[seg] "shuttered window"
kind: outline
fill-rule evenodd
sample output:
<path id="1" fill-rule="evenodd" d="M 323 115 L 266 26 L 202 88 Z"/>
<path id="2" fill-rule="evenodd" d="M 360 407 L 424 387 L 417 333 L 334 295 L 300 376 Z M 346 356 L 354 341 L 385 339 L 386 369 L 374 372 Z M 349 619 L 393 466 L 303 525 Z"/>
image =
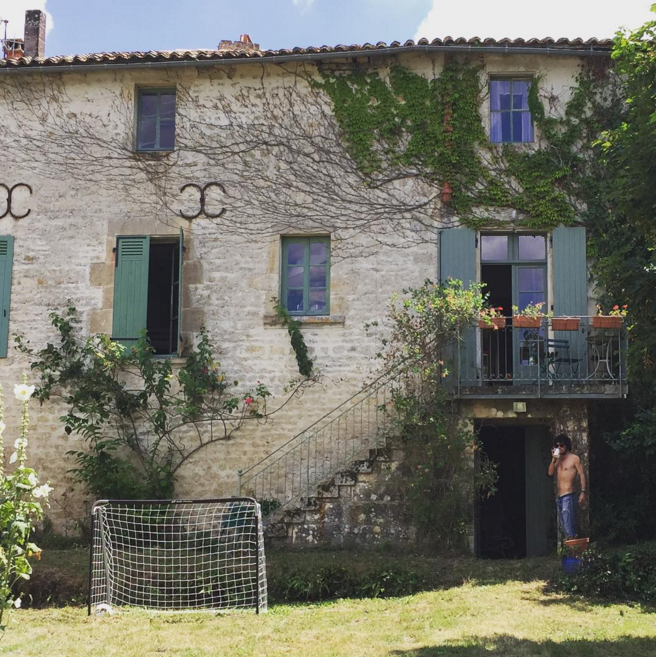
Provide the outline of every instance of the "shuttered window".
<path id="1" fill-rule="evenodd" d="M 9 236 L 1 236 L 0 239 L 0 358 L 7 357 L 8 347 L 10 304 L 12 275 L 13 255 L 13 237 Z"/>
<path id="2" fill-rule="evenodd" d="M 180 352 L 182 258 L 183 248 L 182 230 L 179 239 L 174 242 L 169 238 L 159 239 L 148 236 L 118 236 L 117 241 L 115 270 L 112 339 L 128 347 L 134 346 L 145 330 L 156 354 L 169 355 Z"/>

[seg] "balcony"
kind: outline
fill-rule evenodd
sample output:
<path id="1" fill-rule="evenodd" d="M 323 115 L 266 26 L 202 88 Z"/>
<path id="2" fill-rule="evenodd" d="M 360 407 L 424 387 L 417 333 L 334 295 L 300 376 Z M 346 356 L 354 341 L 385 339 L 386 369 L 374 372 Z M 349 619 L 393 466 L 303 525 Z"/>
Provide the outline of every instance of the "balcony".
<path id="1" fill-rule="evenodd" d="M 612 318 L 617 326 L 610 326 L 609 318 L 583 316 L 570 319 L 567 327 L 553 319 L 543 318 L 534 326 L 518 326 L 516 317 L 499 318 L 500 328 L 482 324 L 467 331 L 456 346 L 454 392 L 457 397 L 482 399 L 504 397 L 543 398 L 594 398 L 625 397 L 627 392 L 626 377 L 627 338 L 623 318 Z"/>

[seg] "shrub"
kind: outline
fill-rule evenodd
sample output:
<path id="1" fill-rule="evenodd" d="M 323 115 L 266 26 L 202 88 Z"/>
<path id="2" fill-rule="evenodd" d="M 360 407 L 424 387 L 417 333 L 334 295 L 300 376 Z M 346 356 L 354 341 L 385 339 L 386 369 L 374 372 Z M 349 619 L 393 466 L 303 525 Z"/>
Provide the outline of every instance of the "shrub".
<path id="1" fill-rule="evenodd" d="M 269 577 L 268 587 L 272 599 L 279 602 L 310 601 L 319 601 L 340 598 L 368 598 L 391 597 L 411 594 L 419 589 L 422 580 L 417 573 L 392 565 L 379 567 L 369 570 L 360 571 L 336 565 L 328 565 L 315 570 L 306 570 L 287 572 Z"/>
<path id="2" fill-rule="evenodd" d="M 604 552 L 591 548 L 582 555 L 580 572 L 572 576 L 559 575 L 556 584 L 559 589 L 592 597 L 620 600 L 631 600 L 645 602 L 656 602 L 656 543 L 633 546 Z"/>

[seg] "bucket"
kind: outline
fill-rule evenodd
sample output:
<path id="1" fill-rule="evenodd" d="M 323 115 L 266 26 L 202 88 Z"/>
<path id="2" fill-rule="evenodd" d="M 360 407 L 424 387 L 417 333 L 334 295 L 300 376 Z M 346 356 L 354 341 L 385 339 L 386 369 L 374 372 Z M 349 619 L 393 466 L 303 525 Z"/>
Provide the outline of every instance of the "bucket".
<path id="1" fill-rule="evenodd" d="M 575 575 L 579 570 L 581 566 L 581 561 L 579 558 L 571 556 L 563 556 L 561 561 L 562 565 L 563 572 L 567 575 Z"/>

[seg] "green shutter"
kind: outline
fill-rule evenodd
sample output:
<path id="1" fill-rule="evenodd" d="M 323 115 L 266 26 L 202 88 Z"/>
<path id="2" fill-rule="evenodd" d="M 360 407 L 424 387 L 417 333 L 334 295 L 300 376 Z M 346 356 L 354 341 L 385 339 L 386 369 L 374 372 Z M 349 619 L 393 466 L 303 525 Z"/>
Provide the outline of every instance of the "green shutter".
<path id="1" fill-rule="evenodd" d="M 444 230 L 440 234 L 440 279 L 443 283 L 449 278 L 461 280 L 467 288 L 471 282 L 476 282 L 476 232 L 467 228 L 453 228 Z M 471 327 L 464 335 L 459 345 L 459 358 L 460 364 L 458 368 L 459 381 L 461 385 L 475 385 L 480 382 L 477 372 L 477 359 L 476 336 L 475 328 Z"/>
<path id="2" fill-rule="evenodd" d="M 586 316 L 588 312 L 586 252 L 586 229 L 582 227 L 559 227 L 553 230 L 553 267 L 554 293 L 553 308 L 554 316 Z M 586 350 L 585 335 L 581 332 L 566 332 L 556 331 L 554 335 L 555 339 L 569 342 L 568 357 L 582 359 L 577 368 L 573 368 L 571 375 L 583 376 L 586 369 L 585 356 Z M 566 370 L 566 375 L 570 377 L 570 372 Z"/>
<path id="3" fill-rule="evenodd" d="M 554 316 L 585 316 L 588 312 L 586 258 L 586 229 L 582 227 L 559 227 L 553 230 L 554 302 Z"/>
<path id="4" fill-rule="evenodd" d="M 115 271 L 112 338 L 127 346 L 132 346 L 139 337 L 140 332 L 147 328 L 147 306 L 150 238 L 146 236 L 117 237 L 116 265 Z"/>
<path id="5" fill-rule="evenodd" d="M 476 281 L 476 232 L 466 228 L 454 228 L 442 231 L 440 235 L 440 280 L 444 281 L 448 278 L 459 279 L 467 286 L 472 282 Z"/>
<path id="6" fill-rule="evenodd" d="M 13 256 L 13 237 L 9 236 L 4 236 L 0 238 L 0 357 L 7 358 L 8 346 L 10 303 Z"/>

